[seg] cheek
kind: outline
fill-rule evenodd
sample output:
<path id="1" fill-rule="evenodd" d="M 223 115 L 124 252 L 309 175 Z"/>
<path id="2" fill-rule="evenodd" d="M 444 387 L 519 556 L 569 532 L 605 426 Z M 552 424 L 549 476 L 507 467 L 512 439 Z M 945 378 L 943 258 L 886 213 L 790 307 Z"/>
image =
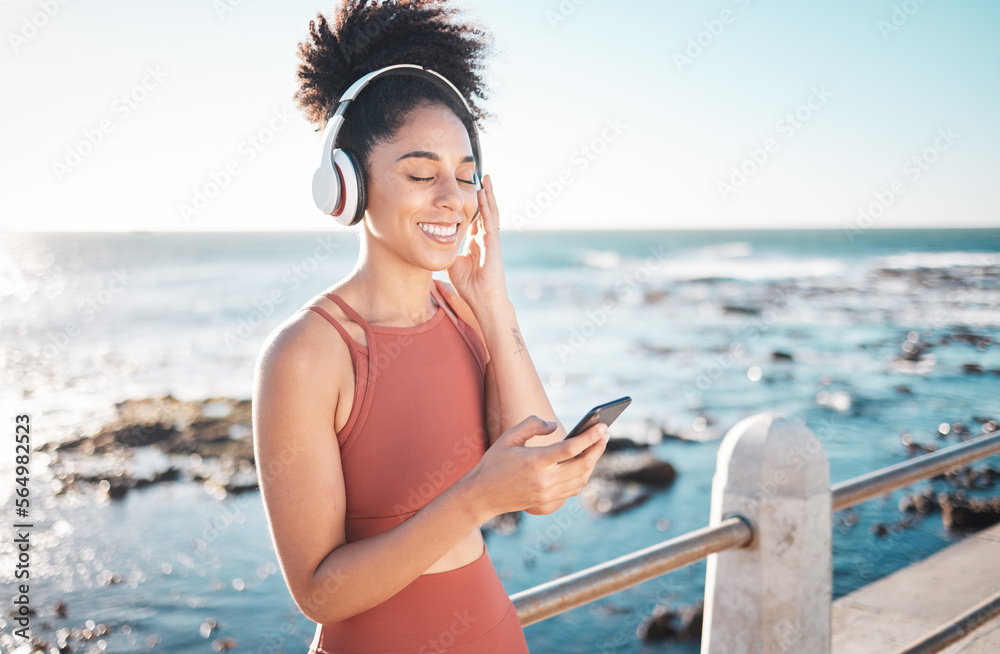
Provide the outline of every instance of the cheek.
<path id="1" fill-rule="evenodd" d="M 478 207 L 478 202 L 477 189 L 474 187 L 470 187 L 463 193 L 465 200 L 463 210 L 466 216 L 470 218 L 472 217 Z"/>
<path id="2" fill-rule="evenodd" d="M 421 203 L 413 188 L 409 188 L 404 184 L 383 180 L 377 181 L 372 180 L 367 189 L 367 211 L 379 219 L 383 218 L 390 219 L 395 216 L 411 214 Z"/>

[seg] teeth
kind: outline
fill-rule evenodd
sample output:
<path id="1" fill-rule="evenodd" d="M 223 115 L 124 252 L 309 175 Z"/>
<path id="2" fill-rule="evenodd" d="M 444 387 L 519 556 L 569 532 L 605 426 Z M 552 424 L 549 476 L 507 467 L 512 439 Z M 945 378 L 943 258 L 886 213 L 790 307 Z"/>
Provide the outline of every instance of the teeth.
<path id="1" fill-rule="evenodd" d="M 457 231 L 457 224 L 453 224 L 449 227 L 444 228 L 436 226 L 418 223 L 421 229 L 428 233 L 440 236 L 449 236 L 454 235 Z"/>

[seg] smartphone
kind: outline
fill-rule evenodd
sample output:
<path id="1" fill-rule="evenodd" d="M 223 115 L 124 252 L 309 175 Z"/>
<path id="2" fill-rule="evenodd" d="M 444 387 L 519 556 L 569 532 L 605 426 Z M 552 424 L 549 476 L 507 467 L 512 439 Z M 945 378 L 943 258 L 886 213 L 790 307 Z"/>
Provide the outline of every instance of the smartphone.
<path id="1" fill-rule="evenodd" d="M 566 439 L 577 436 L 599 422 L 603 423 L 609 427 L 614 421 L 625 409 L 632 401 L 630 397 L 626 396 L 610 402 L 596 406 L 588 412 L 572 430 L 567 434 Z"/>

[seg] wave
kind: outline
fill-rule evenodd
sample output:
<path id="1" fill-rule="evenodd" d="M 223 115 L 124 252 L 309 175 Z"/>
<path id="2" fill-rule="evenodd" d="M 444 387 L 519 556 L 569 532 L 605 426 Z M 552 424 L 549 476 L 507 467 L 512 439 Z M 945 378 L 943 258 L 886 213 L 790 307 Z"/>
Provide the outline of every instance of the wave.
<path id="1" fill-rule="evenodd" d="M 658 273 L 664 278 L 674 280 L 719 279 L 730 279 L 748 281 L 755 281 L 773 279 L 788 279 L 843 276 L 847 270 L 845 262 L 841 260 L 828 258 L 790 259 L 765 259 L 754 258 L 738 260 L 708 260 L 686 259 L 668 261 Z"/>
<path id="2" fill-rule="evenodd" d="M 1000 265 L 1000 254 L 993 252 L 966 252 L 954 251 L 952 252 L 914 252 L 889 256 L 881 260 L 881 267 L 885 269 L 947 268 L 962 266 L 984 267 Z"/>

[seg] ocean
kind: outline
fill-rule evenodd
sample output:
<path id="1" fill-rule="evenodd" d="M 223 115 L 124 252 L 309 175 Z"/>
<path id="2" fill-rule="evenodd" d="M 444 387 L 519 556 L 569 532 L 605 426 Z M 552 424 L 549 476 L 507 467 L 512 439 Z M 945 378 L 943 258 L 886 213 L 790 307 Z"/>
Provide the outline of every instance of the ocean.
<path id="1" fill-rule="evenodd" d="M 490 555 L 509 594 L 707 525 L 718 440 L 740 419 L 769 410 L 804 421 L 824 443 L 833 484 L 906 459 L 906 441 L 944 446 L 963 430 L 974 436 L 1000 417 L 1000 229 L 733 231 L 502 232 L 507 288 L 529 351 L 557 415 L 569 429 L 590 407 L 627 394 L 634 402 L 609 431 L 652 444 L 652 452 L 677 468 L 676 482 L 633 510 L 605 516 L 580 508 L 575 497 L 552 516 L 524 515 L 515 533 L 486 535 Z M 0 236 L 0 395 L 5 431 L 14 434 L 16 415 L 30 415 L 33 447 L 93 434 L 115 417 L 115 402 L 168 395 L 187 400 L 251 397 L 254 362 L 265 336 L 306 301 L 347 275 L 358 257 L 356 235 L 337 233 L 11 233 Z M 316 627 L 297 610 L 280 575 L 258 491 L 222 496 L 184 478 L 133 490 L 117 501 L 102 499 L 97 489 L 58 494 L 49 455 L 38 451 L 31 463 L 31 597 L 33 633 L 54 645 L 62 629 L 90 629 L 90 639 L 77 652 L 210 651 L 215 638 L 232 637 L 241 651 L 304 653 Z M 634 631 L 659 602 L 681 609 L 703 597 L 704 561 L 525 629 L 532 653 L 698 651 L 697 643 L 642 645 Z M 873 525 L 900 521 L 901 490 L 855 507 L 856 520 L 834 519 L 834 597 L 838 597 L 941 549 L 962 536 L 945 530 L 940 515 L 928 515 L 911 528 L 875 535 Z M 13 438 L 0 459 L 0 497 L 13 508 L 16 487 Z M 16 586 L 16 545 L 6 537 L 0 544 L 0 576 L 10 598 Z M 15 626 L 7 603 L 1 614 L 0 649 L 13 652 Z M 145 447 L 131 466 L 163 467 L 163 456 Z M 207 638 L 199 632 L 209 617 L 218 623 Z M 1000 469 L 1000 456 L 976 463 Z M 94 454 L 93 467 L 111 465 Z"/>

